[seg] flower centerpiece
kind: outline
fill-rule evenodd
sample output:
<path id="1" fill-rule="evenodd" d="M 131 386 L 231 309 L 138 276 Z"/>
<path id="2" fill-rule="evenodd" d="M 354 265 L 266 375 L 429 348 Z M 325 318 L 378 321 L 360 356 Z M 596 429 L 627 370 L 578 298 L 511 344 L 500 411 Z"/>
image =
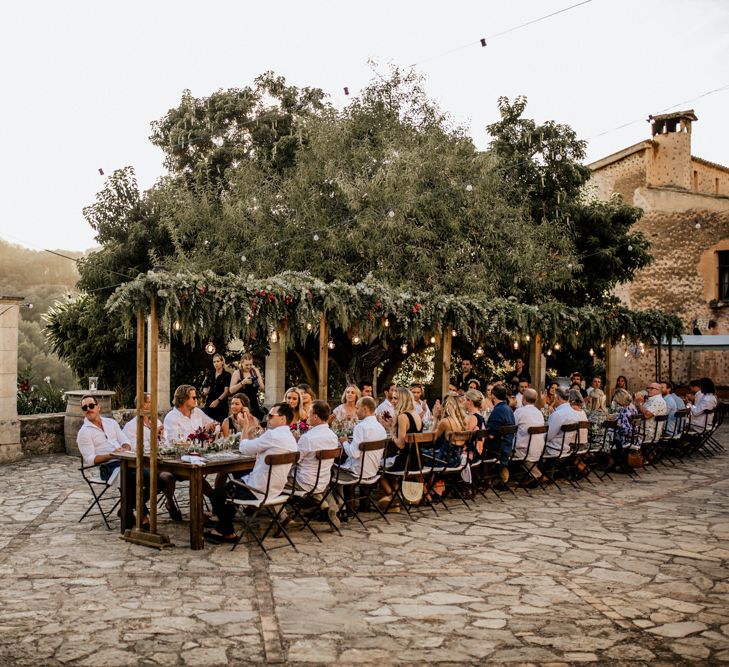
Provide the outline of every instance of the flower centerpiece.
<path id="1" fill-rule="evenodd" d="M 291 423 L 290 428 L 297 440 L 301 435 L 309 430 L 309 424 L 305 419 L 300 421 L 295 421 Z"/>
<path id="2" fill-rule="evenodd" d="M 354 428 L 357 422 L 357 419 L 336 419 L 331 423 L 331 428 L 339 438 L 340 437 L 352 438 Z"/>

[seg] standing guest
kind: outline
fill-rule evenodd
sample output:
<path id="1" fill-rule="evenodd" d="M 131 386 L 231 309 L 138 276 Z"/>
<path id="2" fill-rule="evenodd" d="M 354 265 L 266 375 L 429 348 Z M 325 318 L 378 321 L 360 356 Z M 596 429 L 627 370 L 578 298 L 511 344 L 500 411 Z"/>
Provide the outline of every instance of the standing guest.
<path id="1" fill-rule="evenodd" d="M 120 466 L 120 462 L 113 454 L 121 452 L 129 452 L 133 449 L 127 437 L 114 419 L 101 417 L 99 404 L 94 394 L 85 394 L 81 400 L 81 408 L 85 417 L 77 436 L 77 445 L 85 466 L 101 465 L 99 473 L 102 480 L 106 481 L 113 480 L 116 484 L 116 476 L 115 472 Z M 143 526 L 149 526 L 148 512 L 146 504 L 149 498 L 149 473 L 147 469 L 145 476 L 144 493 L 144 517 Z M 128 520 L 127 527 L 134 526 L 133 517 Z"/>
<path id="2" fill-rule="evenodd" d="M 166 507 L 170 517 L 175 521 L 182 521 L 182 515 L 174 500 L 176 481 L 174 474 L 167 472 L 160 472 L 157 477 L 158 481 L 158 487 L 166 497 Z M 151 403 L 151 394 L 145 392 L 143 402 L 143 446 L 145 453 L 149 453 L 150 449 L 151 432 L 152 424 L 150 415 Z M 135 416 L 125 426 L 123 430 L 133 449 L 136 449 L 137 439 L 137 417 Z M 164 427 L 160 420 L 156 418 L 156 425 L 159 441 L 164 441 Z"/>
<path id="3" fill-rule="evenodd" d="M 579 390 L 583 398 L 587 398 L 587 393 L 583 387 L 583 378 L 580 372 L 576 371 L 571 374 L 570 379 L 570 389 L 574 388 Z"/>
<path id="4" fill-rule="evenodd" d="M 358 401 L 361 397 L 361 393 L 359 389 L 356 385 L 348 385 L 343 392 L 340 405 L 335 408 L 333 412 L 334 418 L 340 421 L 356 421 L 357 417 L 357 410 L 356 406 Z"/>
<path id="5" fill-rule="evenodd" d="M 362 381 L 359 386 L 361 392 L 361 396 L 373 397 L 373 386 L 372 382 Z"/>
<path id="6" fill-rule="evenodd" d="M 699 390 L 694 393 L 694 401 L 690 408 L 690 425 L 691 430 L 697 432 L 704 431 L 709 425 L 707 415 L 703 414 L 706 410 L 712 410 L 717 407 L 718 402 L 714 383 L 709 377 L 704 377 L 697 381 Z"/>
<path id="7" fill-rule="evenodd" d="M 548 422 L 548 431 L 546 441 L 546 455 L 553 457 L 567 456 L 571 451 L 570 446 L 574 441 L 576 437 L 576 432 L 564 434 L 564 452 L 563 449 L 563 434 L 561 430 L 563 425 L 576 423 L 580 420 L 577 414 L 570 404 L 570 390 L 566 389 L 562 387 L 558 387 L 555 391 L 554 410 L 550 416 Z"/>
<path id="8" fill-rule="evenodd" d="M 302 391 L 303 405 L 303 414 L 308 415 L 311 406 L 314 400 L 317 400 L 317 397 L 314 391 L 310 385 L 306 383 L 299 383 L 296 387 Z"/>
<path id="9" fill-rule="evenodd" d="M 602 390 L 602 379 L 598 376 L 593 377 L 591 382 L 591 386 L 587 388 L 587 396 L 590 396 L 594 390 Z"/>
<path id="10" fill-rule="evenodd" d="M 666 424 L 666 432 L 672 436 L 679 435 L 675 433 L 676 425 L 676 418 L 675 414 L 678 410 L 682 410 L 686 407 L 684 401 L 675 392 L 675 386 L 673 382 L 669 381 L 661 381 L 661 393 L 667 406 L 668 414 L 668 418 Z"/>
<path id="11" fill-rule="evenodd" d="M 377 407 L 375 413 L 376 416 L 389 424 L 395 413 L 395 406 L 393 400 L 396 394 L 396 389 L 397 387 L 395 383 L 389 383 L 384 390 L 384 399 Z"/>
<path id="12" fill-rule="evenodd" d="M 492 394 L 495 405 L 486 424 L 489 439 L 486 444 L 486 451 L 496 456 L 501 466 L 499 474 L 504 485 L 508 482 L 509 478 L 508 466 L 514 442 L 514 435 L 501 435 L 498 430 L 503 426 L 515 426 L 514 412 L 509 405 L 507 388 L 501 383 L 493 387 Z"/>
<path id="13" fill-rule="evenodd" d="M 662 395 L 660 382 L 652 382 L 647 386 L 646 390 L 648 397 L 639 407 L 639 410 L 645 419 L 645 424 L 644 437 L 647 442 L 652 442 L 662 436 L 665 423 L 657 423 L 654 418 L 656 416 L 668 415 L 668 407 Z"/>
<path id="14" fill-rule="evenodd" d="M 203 409 L 206 414 L 217 422 L 221 422 L 228 416 L 229 408 L 228 403 L 229 387 L 232 379 L 231 375 L 224 367 L 225 361 L 223 356 L 216 353 L 213 357 L 213 368 L 205 380 L 202 386 L 202 393 L 205 398 L 205 405 Z"/>
<path id="15" fill-rule="evenodd" d="M 276 466 L 271 470 L 265 460 L 269 454 L 279 454 L 297 451 L 297 443 L 290 428 L 293 418 L 293 412 L 287 402 L 273 404 L 268 414 L 268 427 L 260 437 L 254 437 L 258 427 L 257 420 L 251 415 L 246 415 L 244 428 L 241 434 L 239 449 L 242 454 L 248 456 L 257 456 L 252 472 L 240 479 L 246 486 L 235 485 L 235 498 L 245 500 L 262 500 L 267 486 L 269 487 L 269 497 L 275 497 L 281 494 L 286 484 L 290 466 Z M 208 541 L 215 543 L 234 543 L 237 539 L 233 524 L 237 505 L 227 502 L 227 490 L 225 486 L 216 487 L 212 497 L 213 510 L 219 519 L 217 532 L 206 532 L 205 536 Z"/>
<path id="16" fill-rule="evenodd" d="M 454 384 L 456 388 L 456 391 L 463 392 L 468 390 L 468 384 L 470 381 L 478 378 L 473 369 L 473 363 L 471 358 L 465 357 L 462 362 L 462 371 L 456 376 Z"/>
<path id="17" fill-rule="evenodd" d="M 517 428 L 515 443 L 515 456 L 526 457 L 525 466 L 534 479 L 540 479 L 543 475 L 536 465 L 542 454 L 545 444 L 545 434 L 538 434 L 530 437 L 528 430 L 532 427 L 544 427 L 544 415 L 536 406 L 538 395 L 534 388 L 526 388 L 523 393 L 522 404 L 514 413 L 514 417 Z"/>
<path id="18" fill-rule="evenodd" d="M 431 411 L 427 403 L 427 401 L 422 398 L 423 394 L 423 385 L 414 381 L 410 386 L 410 390 L 412 394 L 417 414 L 422 418 L 423 422 L 432 422 L 432 416 Z"/>
<path id="19" fill-rule="evenodd" d="M 319 462 L 316 457 L 317 451 L 337 449 L 339 445 L 339 440 L 328 424 L 330 416 L 330 408 L 328 402 L 317 400 L 312 402 L 308 416 L 308 424 L 310 428 L 302 434 L 298 442 L 298 449 L 300 453 L 300 459 L 296 466 L 296 485 L 301 490 L 321 494 L 325 492 L 330 482 L 333 459 L 322 460 L 317 483 L 317 472 L 319 468 Z"/>
<path id="20" fill-rule="evenodd" d="M 304 392 L 296 387 L 291 387 L 285 392 L 284 399 L 292 409 L 293 415 L 293 424 L 298 424 L 303 421 L 306 421 L 308 413 L 304 412 L 303 404 L 304 400 L 303 396 Z"/>
<path id="21" fill-rule="evenodd" d="M 229 435 L 239 433 L 245 425 L 245 418 L 247 413 L 250 413 L 250 403 L 248 397 L 242 393 L 238 393 L 230 398 L 230 414 L 221 424 L 221 429 L 223 436 L 227 438 Z"/>
<path id="22" fill-rule="evenodd" d="M 514 397 L 515 401 L 515 409 L 522 407 L 523 403 L 523 394 L 526 389 L 529 388 L 529 381 L 523 378 L 518 381 L 518 390 Z"/>
<path id="23" fill-rule="evenodd" d="M 164 428 L 168 441 L 187 439 L 189 435 L 201 428 L 213 433 L 218 423 L 202 411 L 197 405 L 197 389 L 191 385 L 180 385 L 175 391 L 173 401 L 174 407 L 166 415 L 164 421 Z"/>
<path id="24" fill-rule="evenodd" d="M 520 358 L 516 358 L 514 361 L 514 370 L 508 374 L 506 380 L 507 384 L 512 387 L 512 390 L 516 391 L 520 381 L 525 379 L 530 385 L 532 380 L 529 371 L 526 369 L 524 360 Z"/>
<path id="25" fill-rule="evenodd" d="M 253 357 L 249 352 L 242 356 L 239 367 L 232 375 L 229 391 L 230 396 L 241 391 L 248 397 L 251 408 L 251 413 L 256 419 L 261 420 L 263 416 L 258 397 L 259 392 L 265 391 L 262 373 L 253 365 Z"/>
<path id="26" fill-rule="evenodd" d="M 628 384 L 627 379 L 624 375 L 619 375 L 616 379 L 616 383 L 612 393 L 611 400 L 611 412 L 619 411 L 620 407 L 615 399 L 615 395 L 618 389 L 628 390 Z"/>

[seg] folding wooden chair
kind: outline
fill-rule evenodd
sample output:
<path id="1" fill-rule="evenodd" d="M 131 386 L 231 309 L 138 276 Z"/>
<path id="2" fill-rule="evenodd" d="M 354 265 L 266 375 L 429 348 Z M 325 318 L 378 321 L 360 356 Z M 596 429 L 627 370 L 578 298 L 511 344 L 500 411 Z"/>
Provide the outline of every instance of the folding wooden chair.
<path id="1" fill-rule="evenodd" d="M 549 428 L 545 425 L 543 426 L 535 426 L 529 427 L 527 431 L 528 437 L 526 449 L 524 452 L 517 454 L 516 444 L 513 449 L 509 465 L 510 474 L 508 486 L 511 486 L 515 481 L 518 489 L 524 489 L 529 495 L 529 487 L 527 482 L 531 483 L 533 479 L 543 491 L 547 491 L 543 484 L 531 474 L 532 469 L 538 465 L 541 454 L 534 460 L 533 450 L 541 443 L 542 451 L 545 443 L 545 436 Z"/>
<path id="2" fill-rule="evenodd" d="M 406 436 L 406 444 L 408 451 L 403 471 L 396 471 L 384 469 L 384 474 L 393 487 L 393 497 L 385 509 L 386 513 L 397 499 L 408 515 L 412 520 L 411 505 L 404 496 L 401 484 L 405 481 L 417 481 L 423 483 L 423 499 L 419 505 L 413 505 L 420 513 L 420 508 L 423 503 L 427 504 L 437 516 L 437 512 L 430 497 L 432 467 L 425 464 L 426 454 L 423 450 L 432 450 L 435 442 L 433 431 L 424 433 L 411 433 Z"/>
<path id="3" fill-rule="evenodd" d="M 88 516 L 91 511 L 96 508 L 100 514 L 108 530 L 111 530 L 109 518 L 120 504 L 120 497 L 116 497 L 113 504 L 110 508 L 105 509 L 102 503 L 102 499 L 108 504 L 113 499 L 109 498 L 105 498 L 106 493 L 114 486 L 114 483 L 119 474 L 119 469 L 118 467 L 113 470 L 106 480 L 102 478 L 101 473 L 102 467 L 107 464 L 98 464 L 87 466 L 82 461 L 79 470 L 83 479 L 90 489 L 93 499 L 86 510 L 80 518 L 79 523 Z"/>

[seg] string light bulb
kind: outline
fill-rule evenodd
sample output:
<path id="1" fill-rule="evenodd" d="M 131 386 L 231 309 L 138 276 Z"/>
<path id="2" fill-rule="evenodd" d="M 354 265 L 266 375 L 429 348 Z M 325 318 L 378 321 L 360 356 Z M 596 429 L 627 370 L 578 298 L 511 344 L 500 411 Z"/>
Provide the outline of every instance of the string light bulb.
<path id="1" fill-rule="evenodd" d="M 274 331 L 271 332 L 270 337 L 270 341 L 273 343 L 277 343 L 279 339 L 278 332 L 274 330 Z"/>
<path id="2" fill-rule="evenodd" d="M 212 341 L 209 341 L 204 348 L 206 353 L 209 355 L 213 355 L 216 351 L 216 347 Z"/>
<path id="3" fill-rule="evenodd" d="M 525 340 L 528 342 L 530 342 L 531 339 L 529 334 L 528 334 L 525 336 Z"/>
<path id="4" fill-rule="evenodd" d="M 452 330 L 452 337 L 456 337 L 457 336 L 457 332 L 454 328 L 454 330 Z"/>
<path id="5" fill-rule="evenodd" d="M 400 349 L 402 353 L 403 354 L 407 354 L 408 350 L 408 347 L 406 343 L 402 344 Z"/>
<path id="6" fill-rule="evenodd" d="M 386 328 L 388 328 L 390 326 L 390 322 L 388 318 L 385 318 L 383 322 L 383 326 Z"/>
<path id="7" fill-rule="evenodd" d="M 518 341 L 514 341 L 513 346 L 514 349 L 517 350 L 519 349 L 519 343 Z"/>
<path id="8" fill-rule="evenodd" d="M 316 242 L 319 241 L 319 237 L 320 238 L 318 234 L 314 234 L 313 236 L 313 240 Z"/>
<path id="9" fill-rule="evenodd" d="M 389 210 L 388 213 L 388 217 L 393 218 L 395 217 L 395 212 L 393 210 Z"/>
<path id="10" fill-rule="evenodd" d="M 355 334 L 352 339 L 352 343 L 355 345 L 359 345 L 361 343 L 361 339 L 359 335 Z"/>
<path id="11" fill-rule="evenodd" d="M 430 344 L 434 344 L 436 343 L 436 339 L 435 336 L 431 336 L 429 340 Z"/>
<path id="12" fill-rule="evenodd" d="M 479 357 L 483 356 L 484 352 L 484 348 L 483 347 L 479 345 L 475 351 L 476 356 Z"/>
<path id="13" fill-rule="evenodd" d="M 333 350 L 335 347 L 335 345 L 334 341 L 330 338 L 328 342 L 328 349 Z"/>
<path id="14" fill-rule="evenodd" d="M 469 183 L 470 184 L 467 184 L 465 188 L 467 192 L 472 192 L 473 190 L 473 185 Z"/>
<path id="15" fill-rule="evenodd" d="M 242 254 L 240 257 L 241 262 L 244 263 L 246 262 L 247 258 L 245 254 Z"/>
<path id="16" fill-rule="evenodd" d="M 553 347 L 554 347 L 555 350 L 559 351 L 561 347 L 561 345 L 558 341 L 557 343 L 555 343 Z"/>
<path id="17" fill-rule="evenodd" d="M 594 350 L 595 349 L 591 348 L 590 347 L 589 354 L 591 357 L 594 356 Z"/>
<path id="18" fill-rule="evenodd" d="M 550 349 L 549 348 L 546 352 L 546 356 L 551 356 L 552 354 L 552 350 Z"/>
<path id="19" fill-rule="evenodd" d="M 173 324 L 173 327 L 174 331 L 178 331 L 179 332 L 182 328 L 182 326 L 179 320 L 175 320 Z"/>

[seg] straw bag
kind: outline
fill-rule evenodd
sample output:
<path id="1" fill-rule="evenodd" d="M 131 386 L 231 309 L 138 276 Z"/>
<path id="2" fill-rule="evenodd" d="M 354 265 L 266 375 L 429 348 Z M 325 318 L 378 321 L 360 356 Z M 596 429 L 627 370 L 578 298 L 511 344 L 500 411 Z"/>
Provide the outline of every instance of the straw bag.
<path id="1" fill-rule="evenodd" d="M 424 482 L 421 480 L 403 480 L 401 487 L 402 497 L 410 504 L 417 504 L 421 502 L 424 492 Z M 416 444 L 411 446 L 415 448 L 418 461 L 418 470 L 422 469 L 420 458 L 420 447 Z"/>

